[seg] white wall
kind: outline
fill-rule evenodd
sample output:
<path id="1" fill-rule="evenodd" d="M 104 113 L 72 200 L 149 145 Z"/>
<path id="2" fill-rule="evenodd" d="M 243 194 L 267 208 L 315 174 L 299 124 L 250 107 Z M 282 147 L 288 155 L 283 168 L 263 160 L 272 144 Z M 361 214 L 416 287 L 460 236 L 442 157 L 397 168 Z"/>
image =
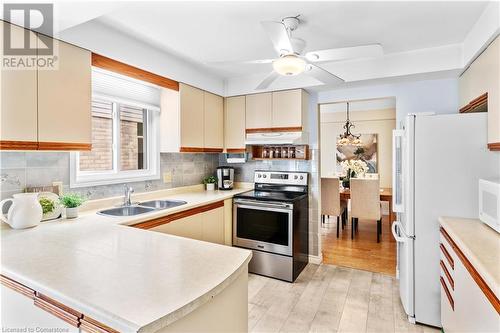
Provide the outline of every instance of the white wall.
<path id="1" fill-rule="evenodd" d="M 453 78 L 451 79 L 425 80 L 419 81 L 394 83 L 333 90 L 320 92 L 318 94 L 318 103 L 324 103 L 339 102 L 343 101 L 392 97 L 396 98 L 396 116 L 397 124 L 408 114 L 412 113 L 429 112 L 433 112 L 439 114 L 454 113 L 458 113 L 458 79 Z"/>
<path id="2" fill-rule="evenodd" d="M 152 46 L 141 41 L 128 36 L 108 26 L 96 21 L 91 21 L 60 32 L 60 39 L 90 50 L 96 53 L 169 78 L 177 81 L 186 83 L 219 95 L 224 95 L 224 80 L 213 73 L 193 63 L 188 62 L 180 58 Z"/>

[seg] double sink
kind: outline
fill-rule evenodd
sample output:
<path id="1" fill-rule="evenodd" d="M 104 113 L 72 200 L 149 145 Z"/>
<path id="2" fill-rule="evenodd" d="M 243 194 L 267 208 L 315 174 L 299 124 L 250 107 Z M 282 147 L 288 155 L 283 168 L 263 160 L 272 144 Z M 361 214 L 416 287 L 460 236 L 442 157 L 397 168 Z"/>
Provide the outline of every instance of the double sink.
<path id="1" fill-rule="evenodd" d="M 108 216 L 133 216 L 151 212 L 157 210 L 162 210 L 171 208 L 186 204 L 186 201 L 176 200 L 152 200 L 128 206 L 125 206 L 107 209 L 98 212 L 98 214 Z"/>

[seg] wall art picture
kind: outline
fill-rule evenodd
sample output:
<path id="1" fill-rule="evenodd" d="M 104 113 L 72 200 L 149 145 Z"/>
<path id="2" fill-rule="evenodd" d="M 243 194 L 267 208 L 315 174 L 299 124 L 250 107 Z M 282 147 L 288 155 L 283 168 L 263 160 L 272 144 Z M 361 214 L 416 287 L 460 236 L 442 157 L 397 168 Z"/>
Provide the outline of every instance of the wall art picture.
<path id="1" fill-rule="evenodd" d="M 337 166 L 337 170 L 342 170 L 340 163 L 344 161 L 351 160 L 361 160 L 367 163 L 368 167 L 368 173 L 378 173 L 377 158 L 378 145 L 377 138 L 377 134 L 361 134 L 360 139 L 362 144 L 358 146 L 354 145 L 337 145 L 336 155 Z"/>

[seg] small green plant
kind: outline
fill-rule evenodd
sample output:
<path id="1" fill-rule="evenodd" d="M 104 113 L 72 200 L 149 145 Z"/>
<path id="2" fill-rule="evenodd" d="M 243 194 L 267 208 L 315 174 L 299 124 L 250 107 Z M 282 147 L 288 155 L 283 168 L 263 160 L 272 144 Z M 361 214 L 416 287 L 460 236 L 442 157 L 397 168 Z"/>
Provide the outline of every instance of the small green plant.
<path id="1" fill-rule="evenodd" d="M 215 184 L 217 182 L 217 178 L 214 176 L 209 176 L 205 178 L 204 177 L 203 184 Z"/>
<path id="2" fill-rule="evenodd" d="M 75 208 L 80 206 L 85 202 L 85 198 L 81 195 L 77 193 L 69 193 L 65 194 L 60 197 L 60 201 L 63 206 L 67 208 Z"/>
<path id="3" fill-rule="evenodd" d="M 41 204 L 43 214 L 46 214 L 54 211 L 55 207 L 55 205 L 54 201 L 45 197 L 41 197 L 39 200 L 40 206 Z"/>

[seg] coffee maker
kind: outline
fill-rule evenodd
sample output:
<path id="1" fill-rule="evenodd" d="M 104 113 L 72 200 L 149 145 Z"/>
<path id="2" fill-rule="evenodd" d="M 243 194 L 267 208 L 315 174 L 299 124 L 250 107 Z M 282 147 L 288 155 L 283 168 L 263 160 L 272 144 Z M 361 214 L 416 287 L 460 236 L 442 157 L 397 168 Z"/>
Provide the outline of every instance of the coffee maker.
<path id="1" fill-rule="evenodd" d="M 221 166 L 217 168 L 217 172 L 218 188 L 220 190 L 229 190 L 233 189 L 234 177 L 234 168 L 229 166 Z"/>

